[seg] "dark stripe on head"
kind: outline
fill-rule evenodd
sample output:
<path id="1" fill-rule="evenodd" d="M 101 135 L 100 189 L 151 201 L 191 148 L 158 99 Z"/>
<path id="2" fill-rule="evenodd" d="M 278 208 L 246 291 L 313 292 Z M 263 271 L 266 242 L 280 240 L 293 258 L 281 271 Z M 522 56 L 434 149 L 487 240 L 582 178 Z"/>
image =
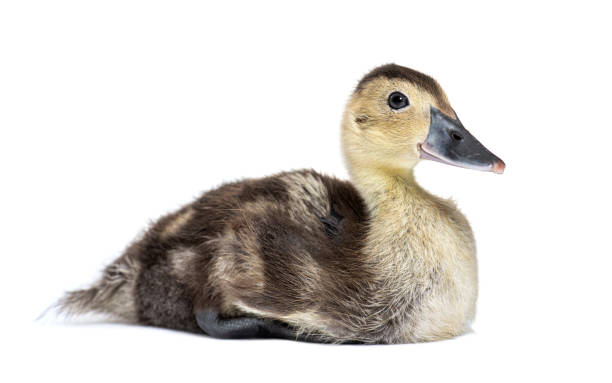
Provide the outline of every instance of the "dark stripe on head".
<path id="1" fill-rule="evenodd" d="M 384 77 L 388 79 L 401 79 L 406 80 L 430 93 L 438 102 L 440 107 L 450 107 L 438 83 L 432 78 L 424 74 L 409 68 L 400 66 L 395 64 L 387 64 L 376 68 L 371 71 L 361 79 L 354 92 L 358 92 L 362 91 L 366 84 L 375 79 L 380 77 Z"/>

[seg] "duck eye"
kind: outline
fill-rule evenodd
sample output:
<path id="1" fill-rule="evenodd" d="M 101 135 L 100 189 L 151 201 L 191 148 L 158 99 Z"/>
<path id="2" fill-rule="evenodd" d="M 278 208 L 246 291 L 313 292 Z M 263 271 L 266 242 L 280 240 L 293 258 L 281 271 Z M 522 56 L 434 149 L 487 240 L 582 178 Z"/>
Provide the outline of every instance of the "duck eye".
<path id="1" fill-rule="evenodd" d="M 409 105 L 409 102 L 407 96 L 400 92 L 394 92 L 389 95 L 388 99 L 388 103 L 389 107 L 396 110 L 401 109 Z"/>

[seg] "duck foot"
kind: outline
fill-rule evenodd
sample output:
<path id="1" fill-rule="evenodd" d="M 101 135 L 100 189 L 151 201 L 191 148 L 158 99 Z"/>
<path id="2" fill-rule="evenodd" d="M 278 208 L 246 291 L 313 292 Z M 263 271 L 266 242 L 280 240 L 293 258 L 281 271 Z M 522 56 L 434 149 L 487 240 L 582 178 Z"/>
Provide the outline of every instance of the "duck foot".
<path id="1" fill-rule="evenodd" d="M 295 331 L 285 324 L 274 320 L 250 317 L 223 318 L 214 310 L 207 309 L 196 312 L 196 321 L 200 328 L 209 336 L 222 339 L 270 338 L 275 338 L 295 340 L 300 340 Z"/>

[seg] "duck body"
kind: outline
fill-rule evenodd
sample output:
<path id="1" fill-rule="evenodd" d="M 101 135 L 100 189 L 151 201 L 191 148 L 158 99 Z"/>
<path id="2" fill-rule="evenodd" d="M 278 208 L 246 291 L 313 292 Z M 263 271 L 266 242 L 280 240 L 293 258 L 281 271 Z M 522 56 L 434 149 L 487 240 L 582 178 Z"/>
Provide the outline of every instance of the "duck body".
<path id="1" fill-rule="evenodd" d="M 388 193 L 389 204 L 376 206 L 370 212 L 364 200 L 352 184 L 308 170 L 283 173 L 266 178 L 230 183 L 204 194 L 192 203 L 158 221 L 116 261 L 105 270 L 97 295 L 103 297 L 115 288 L 113 301 L 99 301 L 99 310 L 112 312 L 131 322 L 201 333 L 194 314 L 204 309 L 213 310 L 225 318 L 257 317 L 278 321 L 289 326 L 290 337 L 330 342 L 399 343 L 447 338 L 462 333 L 473 316 L 476 296 L 476 266 L 472 234 L 466 220 L 450 203 L 428 195 L 420 188 L 398 181 Z M 90 289 L 73 292 L 71 301 L 79 301 Z M 116 301 L 125 302 L 119 311 L 114 306 Z"/>
<path id="2" fill-rule="evenodd" d="M 207 192 L 192 203 L 160 219 L 103 272 L 102 277 L 88 289 L 68 292 L 58 305 L 68 313 L 103 312 L 136 323 L 200 333 L 222 338 L 274 337 L 336 343 L 402 343 L 447 339 L 465 332 L 474 317 L 478 286 L 475 241 L 468 222 L 452 202 L 433 196 L 418 185 L 412 172 L 420 151 L 460 165 L 461 142 L 439 149 L 439 140 L 445 140 L 438 127 L 420 127 L 415 123 L 436 113 L 444 120 L 444 129 L 460 127 L 450 107 L 445 107 L 445 98 L 430 96 L 435 91 L 419 94 L 416 89 L 438 86 L 436 82 L 419 86 L 421 73 L 393 65 L 376 69 L 361 81 L 343 119 L 343 147 L 352 182 L 344 181 L 309 170 L 286 172 L 267 177 L 228 183 Z M 411 95 L 414 106 L 410 110 L 396 97 L 399 90 Z M 500 168 L 496 157 L 484 166 L 470 157 L 468 167 Z M 408 110 L 405 114 L 387 114 L 386 105 L 373 103 L 380 92 L 394 112 Z M 469 144 L 469 133 L 458 130 L 452 134 L 463 134 Z M 480 153 L 479 161 L 485 161 L 487 153 Z M 396 80 L 397 70 L 403 76 Z"/>

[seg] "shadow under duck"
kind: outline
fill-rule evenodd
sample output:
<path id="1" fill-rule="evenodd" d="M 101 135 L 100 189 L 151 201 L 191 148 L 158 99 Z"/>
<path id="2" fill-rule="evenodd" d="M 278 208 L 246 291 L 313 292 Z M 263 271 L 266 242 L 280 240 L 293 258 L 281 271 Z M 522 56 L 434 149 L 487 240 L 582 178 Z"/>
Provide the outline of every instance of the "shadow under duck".
<path id="1" fill-rule="evenodd" d="M 402 343 L 447 339 L 465 332 L 474 317 L 478 286 L 474 238 L 469 223 L 452 202 L 431 195 L 415 182 L 412 169 L 423 158 L 458 166 L 502 173 L 505 165 L 463 127 L 436 80 L 408 68 L 390 64 L 375 68 L 359 82 L 347 105 L 342 124 L 342 144 L 351 183 L 308 170 L 290 171 L 264 178 L 228 183 L 209 191 L 190 204 L 162 218 L 103 271 L 102 277 L 88 289 L 69 292 L 60 300 L 59 307 L 70 315 L 91 312 L 105 313 L 130 322 L 206 334 L 220 338 L 272 337 L 334 343 Z"/>

